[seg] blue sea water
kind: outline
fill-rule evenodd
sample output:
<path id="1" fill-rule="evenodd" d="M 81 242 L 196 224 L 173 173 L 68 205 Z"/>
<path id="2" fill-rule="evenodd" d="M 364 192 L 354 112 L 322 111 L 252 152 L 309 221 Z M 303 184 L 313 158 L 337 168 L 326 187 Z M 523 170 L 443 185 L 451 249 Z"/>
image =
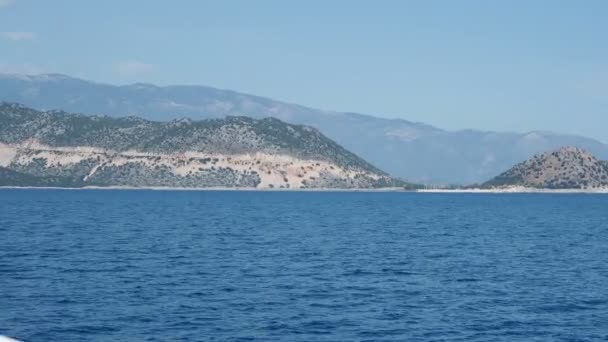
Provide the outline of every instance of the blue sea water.
<path id="1" fill-rule="evenodd" d="M 0 190 L 0 334 L 28 341 L 595 341 L 608 340 L 608 195 L 502 194 L 333 193 L 329 192 L 213 192 L 78 190 Z"/>

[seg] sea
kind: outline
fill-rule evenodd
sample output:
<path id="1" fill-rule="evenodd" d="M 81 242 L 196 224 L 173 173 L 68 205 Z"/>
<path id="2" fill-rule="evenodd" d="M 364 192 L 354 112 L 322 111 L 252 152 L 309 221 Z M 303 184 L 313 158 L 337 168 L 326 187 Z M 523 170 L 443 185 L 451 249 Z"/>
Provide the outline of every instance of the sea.
<path id="1" fill-rule="evenodd" d="M 0 190 L 0 334 L 26 342 L 35 341 L 608 341 L 608 194 L 444 194 L 393 192 L 302 192 L 5 189 Z"/>

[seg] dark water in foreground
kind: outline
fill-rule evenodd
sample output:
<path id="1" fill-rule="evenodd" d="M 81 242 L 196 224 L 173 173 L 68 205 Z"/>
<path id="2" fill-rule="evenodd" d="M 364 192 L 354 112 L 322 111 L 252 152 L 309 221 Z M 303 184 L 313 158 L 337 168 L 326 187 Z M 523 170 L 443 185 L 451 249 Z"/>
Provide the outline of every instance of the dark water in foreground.
<path id="1" fill-rule="evenodd" d="M 344 193 L 0 190 L 0 333 L 27 341 L 278 341 L 458 341 L 598 341 L 608 339 L 608 195 Z"/>

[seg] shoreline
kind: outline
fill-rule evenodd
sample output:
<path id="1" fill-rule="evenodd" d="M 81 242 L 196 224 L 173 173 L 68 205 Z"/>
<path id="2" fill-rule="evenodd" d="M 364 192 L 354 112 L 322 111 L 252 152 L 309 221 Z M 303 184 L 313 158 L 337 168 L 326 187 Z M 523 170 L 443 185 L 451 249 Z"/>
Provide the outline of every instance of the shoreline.
<path id="1" fill-rule="evenodd" d="M 533 193 L 542 194 L 608 194 L 608 188 L 586 189 L 545 189 L 518 187 L 494 189 L 423 189 L 411 190 L 400 188 L 386 188 L 368 189 L 364 188 L 352 189 L 324 188 L 284 189 L 262 188 L 245 188 L 223 187 L 192 188 L 174 187 L 141 187 L 119 186 L 110 186 L 106 187 L 90 186 L 76 188 L 64 187 L 6 186 L 0 186 L 0 190 L 73 190 L 77 191 L 86 190 L 100 190 L 104 191 L 115 190 L 138 191 L 197 191 L 214 192 L 231 191 L 254 192 L 367 192 L 386 193 L 390 192 L 395 193 L 401 192 L 406 193 L 439 194 L 529 194 Z"/>
<path id="2" fill-rule="evenodd" d="M 356 188 L 351 189 L 325 188 L 306 188 L 302 189 L 274 188 L 247 188 L 225 187 L 190 188 L 176 187 L 140 187 L 118 186 L 99 187 L 91 186 L 75 188 L 65 187 L 39 187 L 17 186 L 0 186 L 0 190 L 8 189 L 23 190 L 100 190 L 104 191 L 111 190 L 155 191 L 218 191 L 216 192 L 225 191 L 261 192 L 415 192 L 415 190 L 408 190 L 400 188 L 382 188 L 374 189 Z"/>
<path id="3" fill-rule="evenodd" d="M 537 188 L 515 187 L 510 188 L 482 189 L 479 188 L 469 189 L 422 189 L 416 190 L 416 192 L 423 193 L 453 193 L 480 194 L 528 194 L 532 193 L 549 194 L 608 194 L 608 188 L 578 189 L 559 189 Z"/>

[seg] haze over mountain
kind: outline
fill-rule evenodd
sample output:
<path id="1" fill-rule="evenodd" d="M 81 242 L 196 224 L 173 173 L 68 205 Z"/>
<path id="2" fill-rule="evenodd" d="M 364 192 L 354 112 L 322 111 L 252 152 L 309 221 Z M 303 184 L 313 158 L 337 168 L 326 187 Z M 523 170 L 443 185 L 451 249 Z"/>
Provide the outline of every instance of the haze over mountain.
<path id="1" fill-rule="evenodd" d="M 540 152 L 564 146 L 575 146 L 586 149 L 601 159 L 608 159 L 608 146 L 596 140 L 579 136 L 537 131 L 525 133 L 491 132 L 472 130 L 448 131 L 425 124 L 399 119 L 387 119 L 370 115 L 325 111 L 277 101 L 267 98 L 203 86 L 171 86 L 161 87 L 142 83 L 120 86 L 102 84 L 57 74 L 30 76 L 0 74 L 0 100 L 20 103 L 42 110 L 59 109 L 90 114 L 106 114 L 116 116 L 136 115 L 155 120 L 170 120 L 182 117 L 197 119 L 217 118 L 229 116 L 248 116 L 254 118 L 274 117 L 291 123 L 308 125 L 317 128 L 324 134 L 368 161 L 393 175 L 417 182 L 448 183 L 468 184 L 483 181 L 507 169 L 517 162 Z"/>

